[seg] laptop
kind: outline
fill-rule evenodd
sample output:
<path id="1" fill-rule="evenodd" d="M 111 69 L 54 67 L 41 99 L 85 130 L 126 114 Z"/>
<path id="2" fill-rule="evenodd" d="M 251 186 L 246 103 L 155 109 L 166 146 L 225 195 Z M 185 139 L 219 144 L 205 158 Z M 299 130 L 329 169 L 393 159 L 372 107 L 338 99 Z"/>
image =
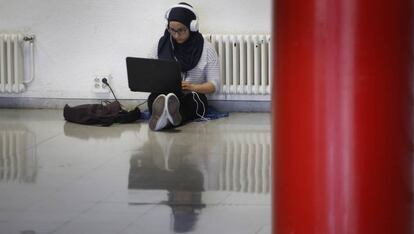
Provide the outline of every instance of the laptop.
<path id="1" fill-rule="evenodd" d="M 126 61 L 128 80 L 128 84 L 131 91 L 139 92 L 143 92 L 166 93 L 172 92 L 176 93 L 181 92 L 181 81 L 182 81 L 180 65 L 178 62 L 174 61 L 161 60 L 155 59 L 132 57 L 127 57 Z"/>

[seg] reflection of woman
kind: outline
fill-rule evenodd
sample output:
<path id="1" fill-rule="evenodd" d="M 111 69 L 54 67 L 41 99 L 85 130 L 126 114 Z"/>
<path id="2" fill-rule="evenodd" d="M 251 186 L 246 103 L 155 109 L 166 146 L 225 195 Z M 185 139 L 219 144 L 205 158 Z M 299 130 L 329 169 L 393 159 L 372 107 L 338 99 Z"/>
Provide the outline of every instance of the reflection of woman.
<path id="1" fill-rule="evenodd" d="M 149 125 L 152 130 L 159 130 L 172 125 L 177 126 L 186 122 L 203 116 L 206 111 L 207 105 L 207 99 L 205 94 L 213 93 L 218 89 L 219 79 L 219 65 L 217 55 L 213 47 L 206 41 L 198 30 L 198 20 L 197 15 L 191 6 L 186 3 L 180 3 L 169 8 L 165 16 L 168 23 L 163 36 L 159 40 L 156 57 L 167 60 L 174 60 L 180 62 L 183 80 L 182 85 L 183 93 L 171 93 L 167 94 L 153 93 L 149 96 L 148 101 L 149 110 L 151 114 Z"/>
<path id="2" fill-rule="evenodd" d="M 177 141 L 182 139 L 177 134 L 171 133 L 162 134 L 149 132 L 149 138 L 138 152 L 130 160 L 129 188 L 154 189 L 163 189 L 171 191 L 184 191 L 199 192 L 204 190 L 204 177 L 198 168 L 197 164 L 189 160 L 188 156 L 191 155 L 191 150 L 184 145 L 177 144 Z"/>
<path id="3" fill-rule="evenodd" d="M 202 202 L 202 191 L 204 191 L 204 178 L 202 173 L 198 170 L 197 166 L 192 163 L 183 155 L 183 151 L 174 149 L 175 145 L 173 143 L 174 138 L 161 142 L 155 140 L 148 141 L 137 155 L 132 156 L 130 160 L 130 168 L 128 182 L 128 189 L 139 189 L 168 190 L 168 200 L 161 203 L 172 207 L 173 227 L 174 232 L 183 233 L 191 231 L 196 223 L 200 210 L 206 206 Z M 161 149 L 163 145 L 168 149 Z M 158 142 L 158 144 L 153 143 Z M 162 154 L 167 153 L 167 155 Z"/>

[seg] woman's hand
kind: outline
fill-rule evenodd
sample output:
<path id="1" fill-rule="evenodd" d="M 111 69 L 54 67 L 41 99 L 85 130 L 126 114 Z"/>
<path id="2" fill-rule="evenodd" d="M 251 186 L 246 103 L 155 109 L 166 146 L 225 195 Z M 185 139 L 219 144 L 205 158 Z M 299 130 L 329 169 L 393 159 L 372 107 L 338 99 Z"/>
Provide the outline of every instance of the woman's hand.
<path id="1" fill-rule="evenodd" d="M 193 91 L 194 92 L 206 94 L 215 92 L 215 87 L 211 82 L 207 82 L 200 84 L 194 84 L 187 81 L 182 81 L 182 89 L 185 90 Z"/>
<path id="2" fill-rule="evenodd" d="M 182 81 L 182 89 L 185 90 L 195 91 L 195 84 L 193 84 L 187 81 Z"/>

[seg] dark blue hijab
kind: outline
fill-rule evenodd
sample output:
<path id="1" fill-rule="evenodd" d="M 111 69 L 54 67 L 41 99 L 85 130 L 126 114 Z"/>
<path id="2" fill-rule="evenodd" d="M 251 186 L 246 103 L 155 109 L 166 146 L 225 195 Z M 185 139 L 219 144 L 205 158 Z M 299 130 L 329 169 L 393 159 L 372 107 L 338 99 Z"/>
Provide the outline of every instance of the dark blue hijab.
<path id="1" fill-rule="evenodd" d="M 201 57 L 203 50 L 204 43 L 204 39 L 201 33 L 197 32 L 190 32 L 190 36 L 184 43 L 180 44 L 175 41 L 170 34 L 166 28 L 163 36 L 160 39 L 158 45 L 158 58 L 166 60 L 176 60 L 180 63 L 182 72 L 186 72 L 194 68 L 198 63 Z"/>

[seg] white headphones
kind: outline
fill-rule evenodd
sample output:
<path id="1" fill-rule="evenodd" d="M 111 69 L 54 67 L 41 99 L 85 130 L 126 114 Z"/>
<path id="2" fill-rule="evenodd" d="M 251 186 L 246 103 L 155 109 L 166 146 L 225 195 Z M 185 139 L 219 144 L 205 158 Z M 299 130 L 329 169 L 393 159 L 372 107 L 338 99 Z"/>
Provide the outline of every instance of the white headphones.
<path id="1" fill-rule="evenodd" d="M 199 27 L 198 20 L 198 16 L 197 14 L 192 7 L 182 4 L 178 4 L 171 7 L 166 11 L 165 16 L 166 23 L 166 27 L 168 27 L 168 20 L 170 12 L 173 8 L 184 8 L 190 10 L 195 15 L 196 19 L 192 20 L 190 23 L 190 31 L 194 32 L 198 31 Z"/>

